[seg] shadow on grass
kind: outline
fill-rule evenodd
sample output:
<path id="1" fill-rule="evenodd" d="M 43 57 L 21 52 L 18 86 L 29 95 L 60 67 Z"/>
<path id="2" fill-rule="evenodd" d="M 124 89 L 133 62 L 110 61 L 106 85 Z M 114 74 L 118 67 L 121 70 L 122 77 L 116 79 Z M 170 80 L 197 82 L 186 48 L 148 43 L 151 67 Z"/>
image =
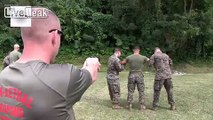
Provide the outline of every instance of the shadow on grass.
<path id="1" fill-rule="evenodd" d="M 82 99 L 83 102 L 86 102 L 92 105 L 104 106 L 104 107 L 108 108 L 112 108 L 112 103 L 109 97 L 109 99 L 104 99 L 100 97 L 94 96 L 84 96 Z M 126 108 L 127 106 L 127 100 L 122 98 L 120 100 L 120 104 L 124 109 L 128 109 Z M 134 102 L 132 105 L 132 109 L 139 110 L 140 106 L 141 105 L 137 102 Z M 160 106 L 159 105 L 158 110 L 164 109 L 165 110 L 169 110 L 169 107 Z M 146 104 L 147 110 L 152 110 L 152 105 Z"/>
<path id="2" fill-rule="evenodd" d="M 169 107 L 159 106 L 158 109 L 162 109 L 169 110 Z"/>
<path id="3" fill-rule="evenodd" d="M 82 101 L 85 101 L 91 104 L 102 106 L 104 106 L 108 108 L 112 108 L 112 103 L 109 96 L 109 99 L 105 99 L 94 96 L 93 97 L 89 96 L 84 96 L 82 99 Z M 126 109 L 127 103 L 126 101 L 128 100 L 121 98 L 119 100 L 121 106 L 125 109 Z M 134 104 L 135 107 L 140 105 L 138 104 Z"/>

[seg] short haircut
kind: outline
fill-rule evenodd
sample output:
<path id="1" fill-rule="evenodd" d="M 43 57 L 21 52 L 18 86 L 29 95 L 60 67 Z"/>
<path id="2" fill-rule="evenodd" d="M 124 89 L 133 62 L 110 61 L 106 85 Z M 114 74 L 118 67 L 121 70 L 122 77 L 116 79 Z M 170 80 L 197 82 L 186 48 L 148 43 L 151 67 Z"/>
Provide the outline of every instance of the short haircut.
<path id="1" fill-rule="evenodd" d="M 114 50 L 114 54 L 116 52 L 121 52 L 121 49 L 119 48 L 115 48 Z"/>
<path id="2" fill-rule="evenodd" d="M 60 27 L 60 22 L 58 18 L 55 13 L 50 10 L 46 8 L 40 7 L 33 7 L 32 10 L 33 11 L 45 10 L 47 13 L 48 17 L 44 19 L 42 18 L 32 19 L 31 22 L 31 27 L 21 27 L 21 34 L 23 42 L 27 40 L 27 41 L 32 40 L 34 40 L 34 42 L 42 43 L 43 42 L 47 39 L 49 30 L 54 29 L 59 29 Z"/>
<path id="3" fill-rule="evenodd" d="M 19 48 L 20 46 L 18 44 L 14 44 L 14 48 Z"/>
<path id="4" fill-rule="evenodd" d="M 139 49 L 140 51 L 140 46 L 136 45 L 133 47 L 133 50 Z"/>
<path id="5" fill-rule="evenodd" d="M 155 52 L 157 50 L 161 50 L 159 47 L 155 47 Z"/>

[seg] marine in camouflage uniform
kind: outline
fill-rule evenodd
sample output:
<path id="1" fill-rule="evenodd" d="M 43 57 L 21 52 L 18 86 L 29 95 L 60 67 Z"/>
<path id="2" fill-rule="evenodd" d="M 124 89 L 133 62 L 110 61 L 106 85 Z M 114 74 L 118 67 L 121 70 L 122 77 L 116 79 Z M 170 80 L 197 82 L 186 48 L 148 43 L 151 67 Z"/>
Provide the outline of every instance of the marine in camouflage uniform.
<path id="1" fill-rule="evenodd" d="M 2 70 L 8 66 L 10 64 L 9 59 L 9 55 L 7 55 L 3 60 L 3 66 Z"/>
<path id="2" fill-rule="evenodd" d="M 17 44 L 14 45 L 14 50 L 13 51 L 9 53 L 8 58 L 9 56 L 9 64 L 16 62 L 19 58 L 20 58 L 21 54 L 19 51 L 19 45 Z"/>
<path id="3" fill-rule="evenodd" d="M 145 88 L 142 70 L 142 65 L 149 60 L 146 56 L 144 56 L 140 55 L 140 47 L 136 46 L 135 46 L 133 50 L 134 52 L 135 53 L 131 55 L 126 58 L 122 63 L 128 63 L 130 68 L 130 70 L 128 78 L 128 86 L 127 84 L 128 90 L 128 95 L 127 100 L 128 104 L 127 108 L 130 110 L 132 109 L 133 97 L 134 92 L 135 90 L 136 85 L 138 90 L 139 96 L 140 109 L 142 110 L 146 109 L 145 104 L 145 97 L 144 90 Z"/>
<path id="4" fill-rule="evenodd" d="M 21 54 L 19 51 L 19 45 L 17 44 L 14 45 L 14 49 L 11 53 L 10 51 L 9 54 L 4 58 L 3 63 L 3 70 L 5 68 L 10 64 L 14 62 L 15 62 L 20 58 Z"/>
<path id="5" fill-rule="evenodd" d="M 111 106 L 115 109 L 118 109 L 123 108 L 119 105 L 120 91 L 119 75 L 119 71 L 120 73 L 124 68 L 124 67 L 122 64 L 121 66 L 120 59 L 118 58 L 121 54 L 121 50 L 119 49 L 115 49 L 115 53 L 111 56 L 110 56 L 108 60 L 108 64 L 107 77 L 106 75 L 108 87 L 110 98 L 112 102 L 113 106 Z"/>
<path id="6" fill-rule="evenodd" d="M 175 103 L 173 95 L 173 84 L 171 78 L 172 80 L 172 74 L 171 69 L 172 61 L 168 55 L 164 53 L 163 54 L 159 48 L 157 48 L 156 47 L 155 52 L 151 57 L 150 60 L 150 64 L 155 66 L 156 72 L 154 84 L 154 88 L 153 105 L 153 110 L 157 110 L 158 105 L 159 101 L 160 93 L 162 87 L 164 86 L 166 90 L 168 97 L 168 102 L 171 106 L 170 110 L 175 110 Z"/>

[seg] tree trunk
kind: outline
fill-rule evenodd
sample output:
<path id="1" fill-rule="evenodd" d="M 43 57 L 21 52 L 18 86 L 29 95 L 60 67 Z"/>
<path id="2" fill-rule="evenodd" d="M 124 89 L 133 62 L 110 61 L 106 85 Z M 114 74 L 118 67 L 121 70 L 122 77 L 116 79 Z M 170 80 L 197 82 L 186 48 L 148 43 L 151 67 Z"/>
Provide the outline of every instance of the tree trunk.
<path id="1" fill-rule="evenodd" d="M 156 4 L 155 2 L 156 6 L 156 9 L 157 19 L 159 19 L 161 12 L 161 0 L 156 0 Z"/>
<path id="2" fill-rule="evenodd" d="M 193 0 L 191 0 L 190 9 L 189 13 L 190 11 L 190 14 L 193 8 Z"/>
<path id="3" fill-rule="evenodd" d="M 187 3 L 187 2 L 188 1 L 184 0 L 184 13 L 186 13 Z"/>
<path id="4" fill-rule="evenodd" d="M 202 57 L 205 58 L 206 58 L 206 54 L 205 45 L 205 40 L 202 40 L 202 47 L 201 45 L 202 49 L 202 55 L 203 53 Z"/>

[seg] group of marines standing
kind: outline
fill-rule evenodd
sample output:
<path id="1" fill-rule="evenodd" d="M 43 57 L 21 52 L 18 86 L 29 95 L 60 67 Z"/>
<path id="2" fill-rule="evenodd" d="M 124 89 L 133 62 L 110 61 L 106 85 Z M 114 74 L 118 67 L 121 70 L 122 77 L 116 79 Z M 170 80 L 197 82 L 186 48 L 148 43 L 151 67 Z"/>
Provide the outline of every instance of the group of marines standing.
<path id="1" fill-rule="evenodd" d="M 160 93 L 162 86 L 164 86 L 166 90 L 168 97 L 168 102 L 170 105 L 170 110 L 176 110 L 173 94 L 173 84 L 171 79 L 172 77 L 172 73 L 171 69 L 172 61 L 169 56 L 161 51 L 160 48 L 155 48 L 154 54 L 149 58 L 140 54 L 140 47 L 136 45 L 133 49 L 133 54 L 127 57 L 122 61 L 121 62 L 119 58 L 121 55 L 121 49 L 117 48 L 114 50 L 114 54 L 113 55 L 109 57 L 108 61 L 107 80 L 110 98 L 112 103 L 112 108 L 115 109 L 119 109 L 124 108 L 119 104 L 120 93 L 119 72 L 120 72 L 125 69 L 124 68 L 126 64 L 129 64 L 129 72 L 127 88 L 128 87 L 127 105 L 127 109 L 132 110 L 133 96 L 135 89 L 136 85 L 138 90 L 139 96 L 139 101 L 140 105 L 139 108 L 140 110 L 144 110 L 146 109 L 145 100 L 145 93 L 144 76 L 142 71 L 142 67 L 144 63 L 146 63 L 150 65 L 153 65 L 156 71 L 155 79 L 154 84 L 154 94 L 153 99 L 152 110 L 157 110 L 159 101 Z"/>

